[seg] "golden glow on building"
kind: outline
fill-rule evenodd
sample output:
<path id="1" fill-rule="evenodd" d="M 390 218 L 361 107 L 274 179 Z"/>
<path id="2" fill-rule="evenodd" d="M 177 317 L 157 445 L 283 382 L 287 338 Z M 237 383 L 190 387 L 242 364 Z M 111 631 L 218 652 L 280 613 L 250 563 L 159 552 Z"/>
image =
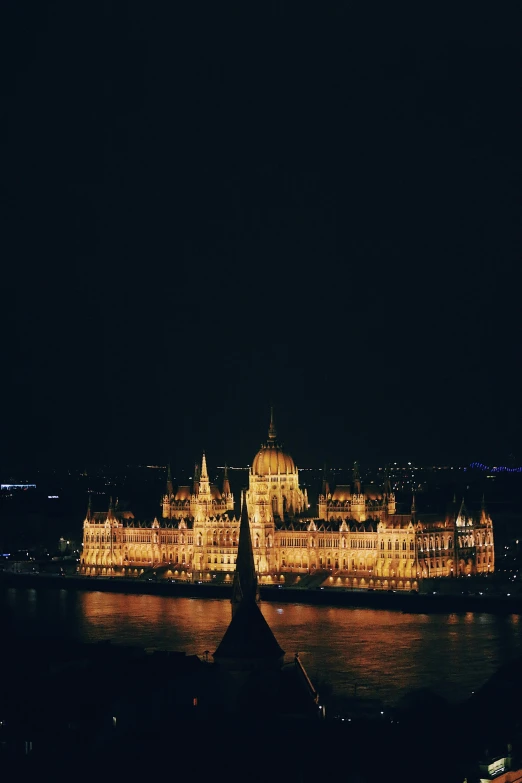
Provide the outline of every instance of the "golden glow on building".
<path id="1" fill-rule="evenodd" d="M 479 515 L 470 514 L 464 504 L 452 506 L 444 515 L 417 515 L 414 501 L 409 514 L 397 514 L 395 497 L 388 480 L 381 489 L 363 487 L 356 463 L 351 484 L 337 486 L 331 491 L 326 480 L 319 498 L 317 518 L 310 515 L 306 489 L 300 489 L 297 466 L 278 442 L 272 416 L 267 442 L 263 444 L 252 462 L 246 496 L 256 571 L 262 583 L 282 583 L 292 577 L 318 584 L 323 581 L 332 586 L 366 589 L 417 589 L 419 579 L 494 572 L 493 522 L 483 505 Z M 108 512 L 87 512 L 83 530 L 83 548 L 80 571 L 85 574 L 97 575 L 110 573 L 136 577 L 147 568 L 164 569 L 161 574 L 169 578 L 206 581 L 222 571 L 222 576 L 235 570 L 240 520 L 234 513 L 234 501 L 226 471 L 221 491 L 209 481 L 206 458 L 204 453 L 200 468 L 196 469 L 193 486 L 173 487 L 169 470 L 167 489 L 162 502 L 162 519 L 144 523 L 136 521 L 131 512 L 122 512 L 110 505 Z"/>

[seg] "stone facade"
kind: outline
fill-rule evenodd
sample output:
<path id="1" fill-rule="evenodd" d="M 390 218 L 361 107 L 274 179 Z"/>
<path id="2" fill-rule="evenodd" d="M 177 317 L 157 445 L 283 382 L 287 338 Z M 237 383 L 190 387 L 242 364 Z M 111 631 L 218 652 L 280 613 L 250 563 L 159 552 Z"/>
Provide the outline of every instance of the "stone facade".
<path id="1" fill-rule="evenodd" d="M 281 581 L 288 574 L 312 575 L 321 574 L 334 585 L 380 589 L 416 589 L 420 578 L 494 572 L 493 523 L 484 506 L 478 514 L 470 514 L 462 501 L 460 507 L 455 503 L 442 515 L 417 515 L 414 500 L 409 514 L 396 514 L 396 501 L 388 479 L 380 490 L 363 488 L 356 463 L 352 483 L 330 489 L 326 481 L 319 499 L 317 517 L 311 516 L 306 490 L 300 489 L 298 471 L 292 459 L 277 442 L 272 419 L 267 442 L 262 445 L 252 464 L 246 496 L 256 570 L 262 581 Z M 83 548 L 80 571 L 86 574 L 122 573 L 135 576 L 147 568 L 164 569 L 169 576 L 206 580 L 221 572 L 228 574 L 234 572 L 237 553 L 240 519 L 234 512 L 234 501 L 226 473 L 221 491 L 209 482 L 206 458 L 203 454 L 201 469 L 196 471 L 193 488 L 179 487 L 175 492 L 169 475 L 162 503 L 163 518 L 147 522 L 136 521 L 130 512 L 122 512 L 111 506 L 107 512 L 88 512 L 84 522 Z"/>

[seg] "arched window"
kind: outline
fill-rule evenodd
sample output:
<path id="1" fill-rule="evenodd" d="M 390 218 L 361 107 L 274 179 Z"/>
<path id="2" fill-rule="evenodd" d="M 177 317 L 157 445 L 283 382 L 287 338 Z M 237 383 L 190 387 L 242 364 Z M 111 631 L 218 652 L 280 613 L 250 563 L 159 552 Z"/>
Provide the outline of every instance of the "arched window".
<path id="1" fill-rule="evenodd" d="M 402 550 L 405 551 L 406 551 L 407 546 L 406 544 L 406 540 L 403 540 L 402 545 Z"/>
<path id="2" fill-rule="evenodd" d="M 392 549 L 392 544 L 391 540 L 388 540 L 387 545 L 387 549 L 390 550 Z"/>
<path id="3" fill-rule="evenodd" d="M 398 551 L 399 549 L 399 542 L 398 538 L 395 542 L 395 550 Z"/>
<path id="4" fill-rule="evenodd" d="M 380 549 L 383 550 L 384 550 L 385 546 L 384 548 L 384 540 L 381 540 L 380 545 Z"/>

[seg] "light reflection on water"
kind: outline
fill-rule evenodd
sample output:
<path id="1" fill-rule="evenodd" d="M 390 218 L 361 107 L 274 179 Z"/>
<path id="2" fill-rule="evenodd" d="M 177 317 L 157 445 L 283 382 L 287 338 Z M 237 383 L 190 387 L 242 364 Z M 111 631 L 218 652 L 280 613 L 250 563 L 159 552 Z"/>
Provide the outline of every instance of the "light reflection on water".
<path id="1" fill-rule="evenodd" d="M 428 687 L 455 702 L 479 688 L 504 663 L 522 655 L 519 616 L 498 617 L 486 614 L 403 614 L 399 612 L 343 607 L 319 607 L 302 605 L 262 603 L 262 611 L 289 660 L 298 651 L 312 679 L 330 682 L 337 699 L 356 695 L 378 698 L 389 704 L 396 703 L 403 694 L 411 689 Z M 7 611 L 18 630 L 29 635 L 58 635 L 89 642 L 110 639 L 116 643 L 159 649 L 184 650 L 188 653 L 202 655 L 205 650 L 215 651 L 226 629 L 231 617 L 229 601 L 141 595 L 60 590 L 20 590 L 11 588 L 0 592 L 0 606 Z"/>

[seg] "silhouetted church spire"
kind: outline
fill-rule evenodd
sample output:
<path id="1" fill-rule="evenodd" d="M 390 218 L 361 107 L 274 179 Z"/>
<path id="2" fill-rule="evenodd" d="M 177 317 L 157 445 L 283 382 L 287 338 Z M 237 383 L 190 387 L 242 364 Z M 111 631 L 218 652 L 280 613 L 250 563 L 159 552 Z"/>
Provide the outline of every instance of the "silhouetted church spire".
<path id="1" fill-rule="evenodd" d="M 259 598 L 245 492 L 244 490 L 243 495 L 237 559 L 233 585 L 232 604 L 232 620 L 222 640 L 213 656 L 216 662 L 228 668 L 246 671 L 250 669 L 281 667 L 283 662 L 284 654 L 260 610 L 258 602 Z"/>
<path id="2" fill-rule="evenodd" d="M 236 564 L 234 575 L 232 596 L 231 600 L 233 617 L 241 602 L 250 600 L 259 601 L 259 596 L 257 578 L 255 567 L 252 543 L 246 498 L 246 491 L 243 491 L 238 549 Z"/>

